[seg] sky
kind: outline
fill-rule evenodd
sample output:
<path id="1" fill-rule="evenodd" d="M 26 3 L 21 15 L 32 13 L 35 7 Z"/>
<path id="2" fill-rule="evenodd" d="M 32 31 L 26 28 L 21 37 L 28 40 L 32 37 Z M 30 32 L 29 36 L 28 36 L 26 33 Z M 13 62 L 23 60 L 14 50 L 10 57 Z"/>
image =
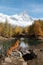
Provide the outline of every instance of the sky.
<path id="1" fill-rule="evenodd" d="M 25 12 L 29 15 L 34 18 L 43 18 L 43 0 L 0 0 L 0 13 L 3 13 L 9 15 L 19 14 L 20 13 Z"/>

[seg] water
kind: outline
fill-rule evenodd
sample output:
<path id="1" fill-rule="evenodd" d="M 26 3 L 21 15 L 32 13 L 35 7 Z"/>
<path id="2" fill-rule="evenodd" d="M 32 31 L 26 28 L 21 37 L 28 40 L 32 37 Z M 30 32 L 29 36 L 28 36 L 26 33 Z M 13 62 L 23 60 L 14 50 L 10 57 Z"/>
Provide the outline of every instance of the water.
<path id="1" fill-rule="evenodd" d="M 34 45 L 41 44 L 42 43 L 43 45 L 43 39 L 42 41 L 40 40 L 30 39 L 26 38 L 22 38 L 22 41 L 20 38 L 20 46 L 25 47 L 25 46 L 28 47 L 30 45 Z M 14 38 L 13 40 L 8 40 L 3 42 L 3 47 L 7 49 L 11 46 L 14 44 L 12 43 L 16 43 L 15 42 Z"/>
<path id="2" fill-rule="evenodd" d="M 20 47 L 24 48 L 28 48 L 29 45 L 23 41 L 20 42 Z"/>
<path id="3" fill-rule="evenodd" d="M 24 48 L 28 48 L 27 47 L 29 48 L 29 46 L 37 45 L 42 43 L 43 45 L 43 39 L 42 41 L 40 40 L 30 39 L 26 38 L 22 38 L 22 40 L 20 37 L 20 46 Z M 15 39 L 10 40 L 4 41 L 2 45 L 4 46 L 2 46 L 4 50 L 5 51 L 6 51 L 15 43 Z M 1 47 L 0 46 L 0 48 L 1 48 Z"/>

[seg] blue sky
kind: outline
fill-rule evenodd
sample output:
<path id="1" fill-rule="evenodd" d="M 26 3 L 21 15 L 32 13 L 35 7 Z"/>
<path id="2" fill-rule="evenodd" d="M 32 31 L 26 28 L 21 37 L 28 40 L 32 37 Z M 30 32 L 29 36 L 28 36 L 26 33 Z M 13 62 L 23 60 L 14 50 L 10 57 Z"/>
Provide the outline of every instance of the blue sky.
<path id="1" fill-rule="evenodd" d="M 3 13 L 8 15 L 12 15 L 24 12 L 25 11 L 31 16 L 35 18 L 43 18 L 43 0 L 0 0 L 0 13 Z"/>

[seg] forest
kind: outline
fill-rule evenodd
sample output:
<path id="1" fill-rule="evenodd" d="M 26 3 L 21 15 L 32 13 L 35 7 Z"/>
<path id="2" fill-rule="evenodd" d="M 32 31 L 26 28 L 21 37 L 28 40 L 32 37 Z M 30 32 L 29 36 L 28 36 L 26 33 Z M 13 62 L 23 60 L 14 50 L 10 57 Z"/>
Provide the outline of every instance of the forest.
<path id="1" fill-rule="evenodd" d="M 33 35 L 34 37 L 38 37 L 39 36 L 43 37 L 43 20 L 34 20 L 34 23 L 31 25 L 26 27 L 22 27 L 16 26 L 9 24 L 7 20 L 6 21 L 5 23 L 0 22 L 0 36 L 8 38 L 13 37 L 24 34 L 28 36 L 28 37 Z"/>

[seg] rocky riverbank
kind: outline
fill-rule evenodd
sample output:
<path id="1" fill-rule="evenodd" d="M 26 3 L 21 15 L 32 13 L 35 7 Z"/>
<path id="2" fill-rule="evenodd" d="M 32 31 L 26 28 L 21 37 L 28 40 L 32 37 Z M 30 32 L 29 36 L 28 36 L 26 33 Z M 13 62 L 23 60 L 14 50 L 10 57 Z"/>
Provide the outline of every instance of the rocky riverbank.
<path id="1" fill-rule="evenodd" d="M 36 53 L 34 54 L 37 54 L 37 58 L 30 60 L 29 60 L 25 62 L 23 58 L 19 56 L 17 52 L 16 51 L 16 55 L 11 56 L 7 57 L 5 57 L 3 62 L 2 60 L 0 63 L 2 65 L 43 65 L 43 51 L 42 51 L 38 48 L 34 48 L 34 50 L 32 50 Z"/>

